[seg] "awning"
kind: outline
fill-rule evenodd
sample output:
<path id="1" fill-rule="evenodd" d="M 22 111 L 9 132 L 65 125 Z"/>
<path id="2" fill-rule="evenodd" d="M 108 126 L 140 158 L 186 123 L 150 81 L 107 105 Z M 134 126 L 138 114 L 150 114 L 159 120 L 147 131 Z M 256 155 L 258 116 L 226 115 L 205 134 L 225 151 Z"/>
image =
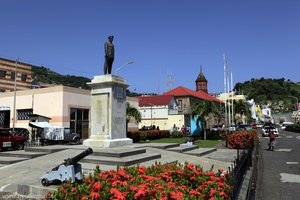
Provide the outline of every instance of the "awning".
<path id="1" fill-rule="evenodd" d="M 53 127 L 52 125 L 51 125 L 47 122 L 29 122 L 29 126 L 35 128 L 40 128 Z"/>

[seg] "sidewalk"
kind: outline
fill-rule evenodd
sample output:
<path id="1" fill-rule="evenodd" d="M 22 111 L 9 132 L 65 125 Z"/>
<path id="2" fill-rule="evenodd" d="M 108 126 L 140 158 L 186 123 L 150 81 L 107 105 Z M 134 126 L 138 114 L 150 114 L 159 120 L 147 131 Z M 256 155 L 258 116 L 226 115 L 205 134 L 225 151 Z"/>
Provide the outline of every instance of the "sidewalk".
<path id="1" fill-rule="evenodd" d="M 41 198 L 49 191 L 55 190 L 57 186 L 42 187 L 40 180 L 41 176 L 54 167 L 62 163 L 65 159 L 73 157 L 88 148 L 82 145 L 56 145 L 52 146 L 37 147 L 35 151 L 51 152 L 38 157 L 32 158 L 12 164 L 0 167 L 0 177 L 1 181 L 0 186 L 0 192 L 7 192 L 23 194 L 32 199 Z M 93 154 L 81 160 L 82 167 L 85 174 L 91 173 L 97 164 L 89 161 L 104 159 L 102 153 L 113 154 L 111 153 L 119 154 L 123 152 L 128 153 L 128 155 L 124 155 L 124 157 L 107 159 L 111 161 L 116 160 L 130 163 L 134 163 L 131 159 L 137 159 L 138 155 L 130 155 L 138 149 L 146 152 L 140 152 L 139 156 L 145 158 L 150 155 L 155 155 L 155 159 L 145 159 L 137 164 L 149 166 L 157 162 L 159 162 L 163 164 L 176 161 L 180 163 L 188 162 L 201 165 L 204 170 L 209 170 L 213 166 L 215 171 L 221 168 L 226 170 L 232 163 L 236 155 L 236 151 L 224 148 L 215 149 L 202 156 L 191 155 L 184 152 L 180 153 L 175 151 L 168 150 L 167 146 L 172 144 L 162 144 L 149 143 L 145 144 L 135 144 L 122 147 L 99 149 L 93 148 L 93 152 L 98 152 L 98 156 Z M 109 164 L 99 164 L 100 169 L 104 171 L 112 169 L 116 169 L 117 165 Z M 205 149 L 200 148 L 199 151 L 204 151 Z M 59 149 L 59 151 L 55 151 L 55 149 Z"/>

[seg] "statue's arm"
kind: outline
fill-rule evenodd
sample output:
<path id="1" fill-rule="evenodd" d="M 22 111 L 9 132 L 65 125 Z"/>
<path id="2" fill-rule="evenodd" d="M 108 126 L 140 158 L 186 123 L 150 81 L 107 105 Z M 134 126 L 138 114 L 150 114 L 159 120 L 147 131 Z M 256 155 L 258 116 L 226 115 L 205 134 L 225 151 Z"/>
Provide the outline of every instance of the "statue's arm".
<path id="1" fill-rule="evenodd" d="M 107 43 L 104 44 L 105 56 L 107 56 Z"/>

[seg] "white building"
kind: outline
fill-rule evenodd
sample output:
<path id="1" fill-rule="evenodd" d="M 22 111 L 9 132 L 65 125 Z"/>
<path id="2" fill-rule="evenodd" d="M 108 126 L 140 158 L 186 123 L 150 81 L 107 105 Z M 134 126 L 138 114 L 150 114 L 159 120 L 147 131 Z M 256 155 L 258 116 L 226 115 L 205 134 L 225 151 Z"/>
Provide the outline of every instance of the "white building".
<path id="1" fill-rule="evenodd" d="M 160 130 L 167 130 L 171 129 L 174 125 L 174 123 L 176 127 L 181 127 L 184 123 L 184 115 L 178 115 L 178 107 L 176 101 L 174 97 L 170 95 L 161 95 L 157 96 L 145 96 L 139 97 L 139 110 L 142 116 L 142 121 L 139 125 L 139 128 L 142 128 L 144 126 L 152 126 L 159 127 Z"/>

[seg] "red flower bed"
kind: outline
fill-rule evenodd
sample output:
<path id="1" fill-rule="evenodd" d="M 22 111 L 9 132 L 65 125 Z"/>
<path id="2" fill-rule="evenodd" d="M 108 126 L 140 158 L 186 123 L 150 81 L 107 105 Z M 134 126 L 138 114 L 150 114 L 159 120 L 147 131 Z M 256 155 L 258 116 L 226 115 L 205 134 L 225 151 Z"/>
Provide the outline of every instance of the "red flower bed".
<path id="1" fill-rule="evenodd" d="M 252 131 L 241 131 L 235 132 L 231 134 L 227 135 L 227 143 L 229 148 L 234 149 L 245 149 L 250 148 L 254 146 L 258 138 L 257 133 L 255 130 L 250 130 Z"/>
<path id="2" fill-rule="evenodd" d="M 140 200 L 155 199 L 160 199 L 164 200 L 171 199 L 177 200 L 186 199 L 219 200 L 224 199 L 228 199 L 231 191 L 230 186 L 226 183 L 227 175 L 223 170 L 220 170 L 216 173 L 210 170 L 204 172 L 200 166 L 186 163 L 185 165 L 170 164 L 166 165 L 156 164 L 150 167 L 141 166 L 124 168 L 102 172 L 97 168 L 94 173 L 94 175 L 84 178 L 83 183 L 73 185 L 69 183 L 63 186 L 59 186 L 57 190 L 53 194 L 49 193 L 45 198 L 48 200 L 59 199 L 100 200 L 112 199 L 125 200 L 136 199 Z"/>

